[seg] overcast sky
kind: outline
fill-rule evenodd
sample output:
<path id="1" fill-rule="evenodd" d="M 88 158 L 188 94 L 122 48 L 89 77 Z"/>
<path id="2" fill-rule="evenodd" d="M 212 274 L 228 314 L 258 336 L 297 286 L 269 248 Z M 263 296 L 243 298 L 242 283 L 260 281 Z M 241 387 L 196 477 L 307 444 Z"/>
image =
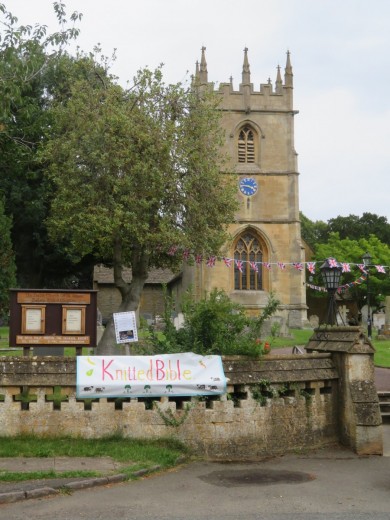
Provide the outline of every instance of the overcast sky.
<path id="1" fill-rule="evenodd" d="M 193 73 L 202 45 L 206 47 L 209 81 L 228 82 L 231 75 L 236 90 L 241 80 L 244 47 L 248 47 L 252 81 L 256 89 L 270 77 L 274 84 L 278 63 L 284 71 L 287 49 L 291 52 L 294 80 L 294 104 L 299 113 L 295 118 L 295 148 L 298 154 L 298 169 L 300 173 L 300 209 L 311 220 L 327 220 L 336 216 L 359 215 L 369 212 L 390 218 L 390 0 L 158 0 L 65 0 L 68 14 L 75 10 L 83 13 L 78 44 L 83 51 L 91 51 L 98 42 L 107 56 L 116 48 L 117 58 L 112 70 L 123 84 L 132 78 L 137 69 L 147 66 L 153 68 L 163 62 L 166 82 L 184 81 Z M 51 0 L 0 0 L 24 24 L 48 24 L 50 32 L 57 29 Z"/>

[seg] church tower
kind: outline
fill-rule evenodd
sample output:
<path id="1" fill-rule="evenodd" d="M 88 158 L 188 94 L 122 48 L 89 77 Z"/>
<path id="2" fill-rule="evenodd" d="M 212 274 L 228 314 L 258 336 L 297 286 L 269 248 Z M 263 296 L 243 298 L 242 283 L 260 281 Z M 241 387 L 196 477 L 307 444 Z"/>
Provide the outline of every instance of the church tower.
<path id="1" fill-rule="evenodd" d="M 297 155 L 294 146 L 294 117 L 297 113 L 293 107 L 293 76 L 289 51 L 284 71 L 284 81 L 278 65 L 274 86 L 270 79 L 257 90 L 251 82 L 250 67 L 247 48 L 245 47 L 241 81 L 238 90 L 234 90 L 232 78 L 228 83 L 221 83 L 217 92 L 221 99 L 222 123 L 225 134 L 224 150 L 229 158 L 228 166 L 223 168 L 226 175 L 234 175 L 237 180 L 237 195 L 239 206 L 235 221 L 230 226 L 231 243 L 227 244 L 223 254 L 230 260 L 227 264 L 220 258 L 212 269 L 204 263 L 184 270 L 183 277 L 184 285 L 191 284 L 199 298 L 215 288 L 222 289 L 235 301 L 243 305 L 251 315 L 258 315 L 267 302 L 271 290 L 282 303 L 279 313 L 280 319 L 289 327 L 300 327 L 306 323 L 306 298 L 304 282 L 304 248 L 302 243 L 299 215 L 299 201 Z M 201 88 L 214 88 L 213 84 L 208 82 L 208 75 L 205 48 L 202 48 L 201 61 L 197 63 L 194 81 Z"/>

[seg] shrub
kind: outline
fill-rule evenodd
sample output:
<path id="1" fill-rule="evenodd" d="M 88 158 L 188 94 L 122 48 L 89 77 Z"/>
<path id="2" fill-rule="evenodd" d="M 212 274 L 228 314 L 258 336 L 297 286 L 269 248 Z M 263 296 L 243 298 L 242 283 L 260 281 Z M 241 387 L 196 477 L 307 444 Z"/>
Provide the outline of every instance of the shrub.
<path id="1" fill-rule="evenodd" d="M 165 311 L 163 316 L 164 328 L 162 335 L 151 331 L 151 339 L 155 353 L 189 352 L 189 351 L 203 355 L 213 354 L 224 355 L 241 355 L 260 356 L 262 352 L 262 345 L 258 340 L 261 334 L 261 329 L 265 321 L 274 314 L 280 302 L 271 293 L 267 305 L 258 318 L 251 318 L 246 315 L 244 307 L 231 301 L 227 294 L 223 291 L 214 289 L 208 296 L 196 302 L 191 292 L 187 293 L 182 305 L 182 309 L 184 317 L 184 327 L 176 331 L 171 318 L 174 300 L 165 292 Z"/>

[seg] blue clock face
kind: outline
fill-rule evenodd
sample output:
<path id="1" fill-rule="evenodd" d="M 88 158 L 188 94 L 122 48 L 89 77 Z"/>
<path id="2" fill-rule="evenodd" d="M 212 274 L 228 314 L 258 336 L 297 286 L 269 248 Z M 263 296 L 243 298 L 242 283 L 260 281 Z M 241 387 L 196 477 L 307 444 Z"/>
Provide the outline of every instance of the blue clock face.
<path id="1" fill-rule="evenodd" d="M 243 194 L 247 196 L 251 196 L 255 194 L 257 190 L 258 187 L 256 182 L 255 179 L 251 178 L 244 178 L 240 180 L 239 185 L 240 190 Z"/>

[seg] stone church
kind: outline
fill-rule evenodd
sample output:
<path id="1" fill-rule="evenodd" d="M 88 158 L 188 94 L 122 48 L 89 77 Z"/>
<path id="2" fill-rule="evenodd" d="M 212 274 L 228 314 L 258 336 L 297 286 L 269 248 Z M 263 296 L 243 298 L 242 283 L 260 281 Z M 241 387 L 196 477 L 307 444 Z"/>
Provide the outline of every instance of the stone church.
<path id="1" fill-rule="evenodd" d="M 297 156 L 294 146 L 294 117 L 297 113 L 293 106 L 293 73 L 288 52 L 283 79 L 279 65 L 274 86 L 270 79 L 257 89 L 252 82 L 247 48 L 244 53 L 241 84 L 235 91 L 232 79 L 227 83 L 220 83 L 217 93 L 221 100 L 222 123 L 225 134 L 224 150 L 230 159 L 228 166 L 224 166 L 224 174 L 237 177 L 237 195 L 239 206 L 235 221 L 230 226 L 231 243 L 225 245 L 224 258 L 218 258 L 213 267 L 208 267 L 204 261 L 195 266 L 184 265 L 181 273 L 168 279 L 168 286 L 179 302 L 181 293 L 191 286 L 196 297 L 200 298 L 215 288 L 222 289 L 235 301 L 245 306 L 249 314 L 257 315 L 265 305 L 271 290 L 282 303 L 279 312 L 279 319 L 285 326 L 300 327 L 307 323 L 307 311 L 305 285 L 305 248 L 302 240 L 299 216 L 299 200 Z M 194 83 L 200 89 L 215 88 L 208 78 L 205 48 L 202 48 L 201 61 L 197 62 Z M 140 314 L 150 315 L 161 314 L 161 302 L 158 297 L 158 291 L 154 291 L 154 301 L 149 301 L 148 282 L 141 303 Z M 102 308 L 105 291 L 109 285 L 100 283 L 96 274 L 95 285 L 101 292 L 98 305 Z"/>

